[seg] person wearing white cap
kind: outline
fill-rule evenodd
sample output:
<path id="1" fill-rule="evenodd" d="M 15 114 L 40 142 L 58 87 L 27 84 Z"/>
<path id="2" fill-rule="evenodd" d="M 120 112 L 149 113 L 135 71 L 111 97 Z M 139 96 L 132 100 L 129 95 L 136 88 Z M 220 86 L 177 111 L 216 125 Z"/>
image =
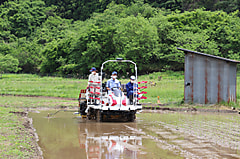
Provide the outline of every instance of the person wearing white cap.
<path id="1" fill-rule="evenodd" d="M 135 78 L 136 80 L 135 76 L 131 76 L 130 78 L 130 82 L 129 82 L 126 84 L 127 96 L 129 98 L 130 102 L 130 104 L 133 104 L 133 97 L 134 89 L 133 91 L 134 88 Z"/>

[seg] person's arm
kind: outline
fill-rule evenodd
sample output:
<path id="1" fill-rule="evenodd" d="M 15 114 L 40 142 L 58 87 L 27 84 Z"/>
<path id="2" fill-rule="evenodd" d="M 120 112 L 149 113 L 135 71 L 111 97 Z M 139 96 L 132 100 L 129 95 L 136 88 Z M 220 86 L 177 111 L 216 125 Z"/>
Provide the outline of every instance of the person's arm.
<path id="1" fill-rule="evenodd" d="M 110 90 L 110 81 L 108 79 L 106 86 L 107 90 Z"/>
<path id="2" fill-rule="evenodd" d="M 91 75 L 93 74 L 90 74 L 88 80 L 88 84 L 87 87 L 89 87 L 90 82 L 89 81 L 91 81 Z"/>
<path id="3" fill-rule="evenodd" d="M 128 84 L 127 82 L 126 87 L 127 92 L 129 92 L 129 82 Z"/>

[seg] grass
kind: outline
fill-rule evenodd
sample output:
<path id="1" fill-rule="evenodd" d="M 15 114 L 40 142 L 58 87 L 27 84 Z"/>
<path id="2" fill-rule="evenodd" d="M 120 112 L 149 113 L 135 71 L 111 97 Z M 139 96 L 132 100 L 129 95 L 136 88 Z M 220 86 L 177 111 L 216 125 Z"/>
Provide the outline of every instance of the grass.
<path id="1" fill-rule="evenodd" d="M 23 95 L 47 96 L 54 97 L 74 98 L 77 99 L 80 90 L 86 88 L 87 84 L 87 80 L 79 79 L 70 79 L 59 77 L 41 77 L 37 75 L 25 74 L 4 74 L 0 82 L 0 94 Z M 143 91 L 149 92 L 145 95 L 148 99 L 141 100 L 140 103 L 158 103 L 158 98 L 161 104 L 167 103 L 173 105 L 178 105 L 183 102 L 184 94 L 184 72 L 176 72 L 168 71 L 166 72 L 155 72 L 151 74 L 147 75 L 143 75 L 138 77 L 138 81 L 148 81 L 148 84 L 141 84 L 138 86 L 143 86 L 147 85 L 149 87 Z M 21 105 L 21 101 L 26 104 L 26 107 L 30 107 L 31 105 L 35 107 L 43 105 L 44 106 L 48 104 L 56 106 L 56 101 L 53 101 L 53 99 L 47 99 L 48 103 L 43 99 L 36 99 L 38 102 L 31 103 L 34 99 L 29 99 L 19 98 L 19 101 L 12 104 L 17 105 Z M 0 98 L 1 103 L 7 103 L 12 102 L 16 99 L 9 97 Z M 225 106 L 240 108 L 238 101 L 237 103 L 222 103 L 219 105 L 227 105 Z M 121 83 L 126 83 L 130 80 L 126 79 L 120 79 Z M 240 99 L 240 91 L 237 89 L 237 99 Z M 240 88 L 240 80 L 237 80 L 237 88 Z M 59 101 L 57 102 L 64 103 L 64 101 Z"/>
<path id="2" fill-rule="evenodd" d="M 78 106 L 78 101 L 76 100 L 68 100 L 53 98 L 34 97 L 29 98 L 18 96 L 0 96 L 0 102 L 1 100 L 0 106 L 16 108 L 31 108 L 48 107 L 53 108 L 63 106 L 71 107 L 75 107 Z"/>
<path id="3" fill-rule="evenodd" d="M 33 155 L 34 151 L 29 143 L 31 143 L 32 138 L 28 131 L 26 131 L 26 130 L 22 124 L 24 119 L 11 113 L 8 112 L 11 111 L 19 111 L 17 110 L 12 108 L 8 108 L 0 107 L 0 117 L 1 115 L 0 122 L 0 158 L 29 158 Z"/>
<path id="4" fill-rule="evenodd" d="M 68 79 L 59 77 L 41 77 L 36 75 L 24 74 L 4 74 L 2 79 L 0 81 L 0 94 L 23 95 L 49 96 L 56 97 L 78 98 L 78 96 L 80 89 L 85 89 L 87 84 L 87 80 L 72 79 Z M 156 86 L 151 86 L 148 82 L 148 88 L 144 90 L 149 93 L 145 95 L 149 98 L 141 101 L 146 102 L 157 103 L 158 97 L 159 95 L 161 103 L 166 103 L 180 101 L 183 99 L 183 81 L 184 83 L 182 72 L 175 73 L 175 75 L 171 75 L 167 72 L 168 73 L 154 73 L 148 76 L 146 75 L 139 77 L 139 81 L 142 80 L 146 80 L 150 82 L 156 83 Z M 122 83 L 126 83 L 129 81 L 120 79 Z M 159 82 L 157 78 L 161 76 L 161 80 Z"/>
<path id="5" fill-rule="evenodd" d="M 151 86 L 150 84 L 146 90 L 149 93 L 145 95 L 149 98 L 145 100 L 143 101 L 146 102 L 157 103 L 158 99 L 158 95 L 159 97 L 160 103 L 169 103 L 180 102 L 183 98 L 183 93 L 184 95 L 183 88 L 183 80 L 161 80 L 163 81 L 158 81 L 156 82 L 156 86 Z"/>
<path id="6" fill-rule="evenodd" d="M 0 93 L 2 94 L 23 95 L 29 95 L 44 96 L 61 97 L 74 98 L 78 99 L 79 90 L 85 88 L 86 88 L 87 82 L 86 80 L 71 79 L 67 79 L 59 77 L 41 77 L 37 75 L 25 74 L 4 74 L 2 79 L 0 81 Z"/>

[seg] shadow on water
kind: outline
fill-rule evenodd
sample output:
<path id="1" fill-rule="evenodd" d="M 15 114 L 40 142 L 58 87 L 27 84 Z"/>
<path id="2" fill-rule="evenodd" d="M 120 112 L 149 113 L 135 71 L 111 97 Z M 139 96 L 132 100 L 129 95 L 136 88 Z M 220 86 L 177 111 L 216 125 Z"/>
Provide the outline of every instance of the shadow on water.
<path id="1" fill-rule="evenodd" d="M 114 122 L 108 122 L 98 123 L 94 121 L 88 121 L 84 119 L 77 118 L 72 112 L 61 112 L 49 118 L 46 117 L 48 113 L 55 113 L 52 111 L 43 111 L 39 113 L 30 113 L 30 117 L 33 118 L 33 125 L 36 130 L 39 137 L 39 145 L 43 152 L 43 157 L 47 159 L 76 158 L 88 159 L 93 158 L 112 159 L 117 158 L 122 159 L 153 158 L 181 158 L 178 154 L 171 152 L 168 150 L 160 149 L 156 142 L 152 139 L 146 136 L 146 134 L 139 129 L 139 125 L 141 125 L 138 120 L 134 123 Z"/>

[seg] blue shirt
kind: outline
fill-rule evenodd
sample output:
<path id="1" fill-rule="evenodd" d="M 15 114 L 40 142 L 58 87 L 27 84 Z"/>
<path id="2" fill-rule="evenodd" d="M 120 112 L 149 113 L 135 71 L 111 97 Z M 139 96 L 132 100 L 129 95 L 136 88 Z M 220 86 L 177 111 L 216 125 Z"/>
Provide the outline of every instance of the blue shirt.
<path id="1" fill-rule="evenodd" d="M 137 84 L 136 84 L 129 82 L 126 84 L 127 96 L 129 99 L 129 95 L 133 95 L 133 91 L 134 89 L 132 88 L 136 87 L 138 87 Z M 136 92 L 138 90 L 135 88 Z"/>
<path id="2" fill-rule="evenodd" d="M 120 84 L 119 80 L 115 79 L 114 81 L 112 78 L 108 80 L 107 83 L 106 87 L 110 88 L 110 89 L 114 87 L 121 88 L 121 84 Z"/>

